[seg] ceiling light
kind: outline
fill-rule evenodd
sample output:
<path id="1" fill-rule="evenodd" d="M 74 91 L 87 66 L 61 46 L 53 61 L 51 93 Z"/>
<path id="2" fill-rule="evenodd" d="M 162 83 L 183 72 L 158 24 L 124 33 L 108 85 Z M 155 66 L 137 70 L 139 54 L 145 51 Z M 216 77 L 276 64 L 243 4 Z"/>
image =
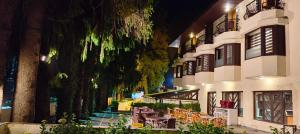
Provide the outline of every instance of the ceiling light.
<path id="1" fill-rule="evenodd" d="M 229 12 L 231 10 L 232 6 L 231 4 L 227 3 L 225 5 L 225 12 Z"/>
<path id="2" fill-rule="evenodd" d="M 192 31 L 190 34 L 190 38 L 193 38 L 194 37 L 194 33 Z"/>

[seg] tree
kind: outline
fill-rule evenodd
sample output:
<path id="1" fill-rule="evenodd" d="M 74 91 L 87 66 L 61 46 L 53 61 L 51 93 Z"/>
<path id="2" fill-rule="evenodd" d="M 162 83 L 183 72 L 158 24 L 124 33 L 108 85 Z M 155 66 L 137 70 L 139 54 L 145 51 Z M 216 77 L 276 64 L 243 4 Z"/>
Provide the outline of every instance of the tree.
<path id="1" fill-rule="evenodd" d="M 35 100 L 36 82 L 37 78 L 38 66 L 40 58 L 39 55 L 41 42 L 41 32 L 42 24 L 44 17 L 44 1 L 40 0 L 32 0 L 29 4 L 27 11 L 25 15 L 27 17 L 27 21 L 25 27 L 26 28 L 24 37 L 22 42 L 20 45 L 20 50 L 19 63 L 17 79 L 17 86 L 15 94 L 14 106 L 13 113 L 13 122 L 33 122 L 35 113 Z"/>
<path id="2" fill-rule="evenodd" d="M 169 68 L 169 66 L 168 68 L 169 62 L 167 50 L 168 46 L 168 37 L 166 33 L 159 29 L 154 30 L 154 35 L 151 43 L 151 47 L 147 49 L 147 51 L 143 54 L 142 54 L 138 60 L 138 63 L 137 70 L 141 72 L 142 76 L 142 78 L 138 86 L 144 88 L 146 94 L 155 92 L 155 89 L 161 86 L 164 81 L 165 75 Z"/>
<path id="3" fill-rule="evenodd" d="M 58 101 L 59 108 L 58 117 L 63 112 L 73 112 L 73 101 L 80 104 L 80 100 L 74 100 L 74 95 L 83 97 L 83 104 L 80 111 L 80 107 L 76 107 L 77 114 L 80 115 L 79 111 L 86 113 L 93 112 L 92 103 L 88 103 L 94 100 L 94 94 L 89 91 L 101 90 L 95 93 L 101 93 L 101 97 L 104 97 L 100 107 L 105 108 L 109 90 L 114 88 L 124 82 L 126 70 L 121 71 L 125 64 L 119 65 L 120 57 L 131 52 L 136 46 L 143 45 L 152 37 L 152 26 L 151 15 L 153 11 L 152 6 L 152 0 L 141 1 L 137 0 L 86 0 L 64 1 L 55 0 L 49 2 L 48 6 L 49 12 L 47 17 L 50 22 L 48 32 L 52 33 L 48 38 L 48 44 L 58 50 L 58 57 L 56 74 L 65 73 L 68 77 L 64 79 L 59 79 L 60 86 L 55 93 L 59 94 Z M 92 79 L 97 79 L 98 89 L 93 86 Z M 67 68 L 75 68 L 75 66 L 81 66 L 81 69 L 71 70 Z M 82 89 L 72 88 L 67 85 L 76 85 Z M 83 77 L 80 87 L 78 84 L 79 77 Z M 71 75 L 78 78 L 75 80 L 69 80 Z M 81 56 L 77 56 L 77 50 L 82 51 Z M 81 59 L 83 63 L 78 65 L 77 59 Z M 104 71 L 110 70 L 109 73 Z M 113 72 L 114 76 L 110 74 Z"/>
<path id="4" fill-rule="evenodd" d="M 7 59 L 8 57 L 8 52 L 10 45 L 8 44 L 12 41 L 10 41 L 13 31 L 13 24 L 14 17 L 16 14 L 16 9 L 20 2 L 17 0 L 0 0 L 0 43 L 0 60 L 1 58 L 0 67 L 0 108 L 1 106 L 3 97 L 4 77 Z M 0 109 L 0 113 L 1 115 L 1 111 Z"/>

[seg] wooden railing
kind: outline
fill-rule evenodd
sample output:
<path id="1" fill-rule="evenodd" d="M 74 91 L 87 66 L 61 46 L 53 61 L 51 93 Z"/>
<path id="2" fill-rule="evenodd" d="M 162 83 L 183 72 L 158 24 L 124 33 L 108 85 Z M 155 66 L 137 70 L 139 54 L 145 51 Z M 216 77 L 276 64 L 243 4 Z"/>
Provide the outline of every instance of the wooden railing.
<path id="1" fill-rule="evenodd" d="M 225 32 L 232 31 L 238 31 L 238 19 L 234 18 L 235 19 L 227 19 L 226 21 L 226 19 L 218 24 L 217 25 L 215 28 L 216 28 L 216 30 L 214 34 L 214 36 L 216 36 Z"/>
<path id="2" fill-rule="evenodd" d="M 202 35 L 197 38 L 197 44 L 196 42 L 197 46 L 205 44 L 205 34 Z"/>
<path id="3" fill-rule="evenodd" d="M 253 0 L 253 1 L 246 5 L 246 12 L 244 16 L 244 18 L 245 20 L 253 16 L 263 10 L 276 9 L 284 9 L 285 4 L 283 0 L 263 0 L 263 3 L 262 0 Z"/>

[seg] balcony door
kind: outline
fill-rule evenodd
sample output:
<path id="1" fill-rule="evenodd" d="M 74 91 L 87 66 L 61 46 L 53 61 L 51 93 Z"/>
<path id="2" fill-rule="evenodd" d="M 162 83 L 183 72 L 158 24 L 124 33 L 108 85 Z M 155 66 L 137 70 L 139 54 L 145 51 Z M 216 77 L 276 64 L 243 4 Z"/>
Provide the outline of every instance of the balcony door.
<path id="1" fill-rule="evenodd" d="M 216 105 L 216 92 L 208 92 L 208 94 L 207 98 L 208 96 L 207 101 L 207 114 L 213 116 L 214 114 L 215 109 Z"/>

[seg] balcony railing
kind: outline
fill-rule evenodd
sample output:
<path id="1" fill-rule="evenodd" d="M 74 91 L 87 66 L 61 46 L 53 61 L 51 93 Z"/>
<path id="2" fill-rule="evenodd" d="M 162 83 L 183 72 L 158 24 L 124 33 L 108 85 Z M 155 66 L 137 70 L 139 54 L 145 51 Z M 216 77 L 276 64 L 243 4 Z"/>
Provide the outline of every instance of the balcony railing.
<path id="1" fill-rule="evenodd" d="M 215 36 L 216 36 L 225 32 L 232 31 L 238 31 L 238 24 L 237 26 L 238 22 L 238 19 L 230 19 L 226 20 L 225 18 L 225 20 L 221 22 L 218 24 L 217 23 L 216 29 L 214 35 Z"/>
<path id="2" fill-rule="evenodd" d="M 205 34 L 202 35 L 197 38 L 197 46 L 205 44 Z"/>
<path id="3" fill-rule="evenodd" d="M 253 0 L 253 1 L 246 5 L 246 12 L 244 16 L 244 18 L 245 20 L 253 16 L 261 11 L 265 10 L 274 9 L 284 9 L 285 4 L 284 1 L 285 0 Z"/>
<path id="4" fill-rule="evenodd" d="M 195 52 L 195 44 L 192 44 L 192 40 L 191 39 L 189 40 L 185 43 L 185 50 L 184 54 L 187 52 Z"/>

